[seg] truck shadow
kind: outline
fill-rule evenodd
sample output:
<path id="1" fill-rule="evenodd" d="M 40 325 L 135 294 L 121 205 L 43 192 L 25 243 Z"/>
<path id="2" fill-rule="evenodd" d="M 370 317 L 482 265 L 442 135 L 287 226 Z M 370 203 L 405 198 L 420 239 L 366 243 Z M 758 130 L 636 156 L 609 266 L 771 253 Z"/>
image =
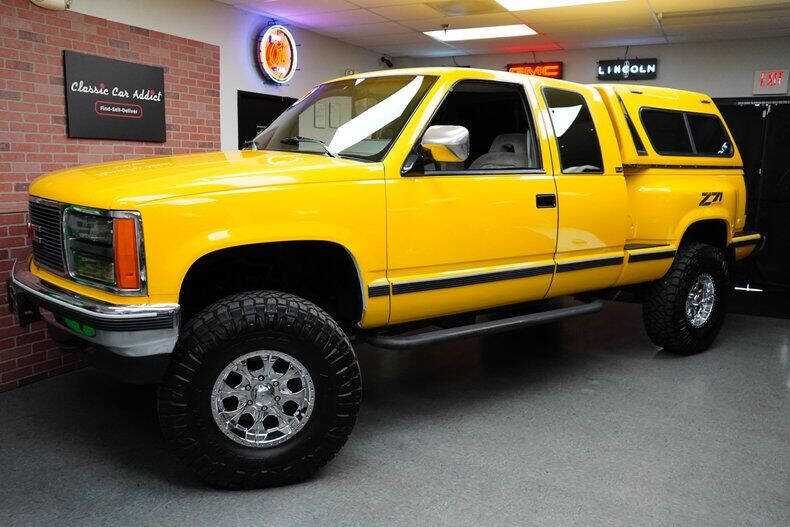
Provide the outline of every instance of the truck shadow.
<path id="1" fill-rule="evenodd" d="M 406 351 L 385 350 L 363 345 L 356 347 L 363 374 L 364 398 L 363 407 L 386 411 L 388 405 L 409 404 L 415 413 L 440 414 L 447 419 L 455 413 L 461 416 L 469 410 L 468 400 L 495 402 L 515 396 L 526 399 L 570 378 L 579 377 L 605 359 L 614 360 L 621 358 L 650 360 L 667 355 L 650 343 L 642 326 L 641 306 L 627 303 L 608 303 L 600 313 L 499 335 L 453 342 Z"/>

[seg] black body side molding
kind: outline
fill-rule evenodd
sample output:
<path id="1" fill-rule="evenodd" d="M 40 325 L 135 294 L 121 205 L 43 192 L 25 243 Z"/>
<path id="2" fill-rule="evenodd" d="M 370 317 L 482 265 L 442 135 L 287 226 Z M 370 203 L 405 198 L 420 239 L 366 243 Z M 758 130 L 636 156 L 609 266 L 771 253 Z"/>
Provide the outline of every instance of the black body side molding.
<path id="1" fill-rule="evenodd" d="M 671 249 L 657 251 L 645 253 L 629 254 L 628 262 L 634 262 L 651 261 L 649 260 L 665 259 L 674 258 L 676 251 L 673 249 Z"/>
<path id="2" fill-rule="evenodd" d="M 386 296 L 390 294 L 390 284 L 378 284 L 374 285 L 368 285 L 368 297 L 373 298 L 373 297 Z"/>

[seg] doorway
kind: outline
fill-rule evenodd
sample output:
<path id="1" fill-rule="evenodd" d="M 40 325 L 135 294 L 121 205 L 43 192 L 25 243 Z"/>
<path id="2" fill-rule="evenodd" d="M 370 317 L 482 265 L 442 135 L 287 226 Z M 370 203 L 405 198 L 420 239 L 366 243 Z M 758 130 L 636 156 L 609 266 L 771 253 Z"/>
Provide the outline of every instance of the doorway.
<path id="1" fill-rule="evenodd" d="M 246 142 L 250 141 L 262 130 L 268 126 L 287 108 L 297 100 L 294 98 L 256 93 L 239 90 L 237 100 L 238 122 L 238 145 L 239 149 L 243 148 Z"/>
<path id="2" fill-rule="evenodd" d="M 790 230 L 787 226 L 790 219 L 790 151 L 787 147 L 790 142 L 790 97 L 774 98 L 719 99 L 715 100 L 733 135 L 743 159 L 747 192 L 747 219 L 746 230 L 757 231 L 767 237 L 762 251 L 754 255 L 736 268 L 734 276 L 734 286 L 762 290 L 758 294 L 746 293 L 735 297 L 735 306 L 741 305 L 750 313 L 790 317 L 786 299 L 790 291 Z"/>

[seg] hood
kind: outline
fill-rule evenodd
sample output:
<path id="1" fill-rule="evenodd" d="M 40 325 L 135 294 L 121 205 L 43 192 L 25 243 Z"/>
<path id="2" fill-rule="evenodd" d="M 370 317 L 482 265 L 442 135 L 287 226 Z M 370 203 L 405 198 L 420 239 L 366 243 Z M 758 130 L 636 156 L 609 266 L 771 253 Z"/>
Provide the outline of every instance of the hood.
<path id="1" fill-rule="evenodd" d="M 228 151 L 123 161 L 65 169 L 39 178 L 29 187 L 31 195 L 63 202 L 107 209 L 132 209 L 141 203 L 187 195 L 280 185 L 372 179 L 380 177 L 381 165 L 306 153 L 266 151 Z"/>

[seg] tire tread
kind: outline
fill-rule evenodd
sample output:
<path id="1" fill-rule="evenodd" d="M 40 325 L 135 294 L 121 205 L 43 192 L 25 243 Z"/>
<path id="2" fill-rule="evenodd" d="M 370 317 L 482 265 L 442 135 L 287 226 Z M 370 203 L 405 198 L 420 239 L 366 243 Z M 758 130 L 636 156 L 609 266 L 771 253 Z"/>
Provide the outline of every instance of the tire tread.
<path id="1" fill-rule="evenodd" d="M 361 379 L 358 363 L 350 342 L 340 327 L 327 313 L 311 302 L 292 294 L 275 291 L 250 291 L 229 296 L 208 307 L 193 317 L 184 327 L 174 350 L 170 372 L 158 391 L 157 404 L 160 426 L 167 441 L 186 465 L 192 468 L 201 479 L 215 486 L 230 489 L 248 489 L 292 484 L 306 479 L 331 460 L 345 443 L 355 423 L 361 400 Z M 336 389 L 334 406 L 337 410 L 327 431 L 315 448 L 289 463 L 261 469 L 252 464 L 233 466 L 221 455 L 205 451 L 188 423 L 187 387 L 203 364 L 207 353 L 222 342 L 246 331 L 261 328 L 287 334 L 310 344 L 322 353 L 323 359 L 332 368 Z"/>
<path id="2" fill-rule="evenodd" d="M 720 249 L 704 243 L 690 243 L 681 247 L 671 267 L 664 277 L 650 285 L 643 307 L 643 319 L 646 331 L 652 342 L 670 352 L 685 355 L 689 355 L 701 352 L 709 347 L 719 330 L 723 319 L 723 309 L 726 304 L 726 297 L 729 282 L 726 258 Z M 724 287 L 717 291 L 718 295 L 724 292 L 724 297 L 718 300 L 718 309 L 710 315 L 714 318 L 702 337 L 689 330 L 684 309 L 687 285 L 705 261 L 718 270 L 723 277 Z"/>

